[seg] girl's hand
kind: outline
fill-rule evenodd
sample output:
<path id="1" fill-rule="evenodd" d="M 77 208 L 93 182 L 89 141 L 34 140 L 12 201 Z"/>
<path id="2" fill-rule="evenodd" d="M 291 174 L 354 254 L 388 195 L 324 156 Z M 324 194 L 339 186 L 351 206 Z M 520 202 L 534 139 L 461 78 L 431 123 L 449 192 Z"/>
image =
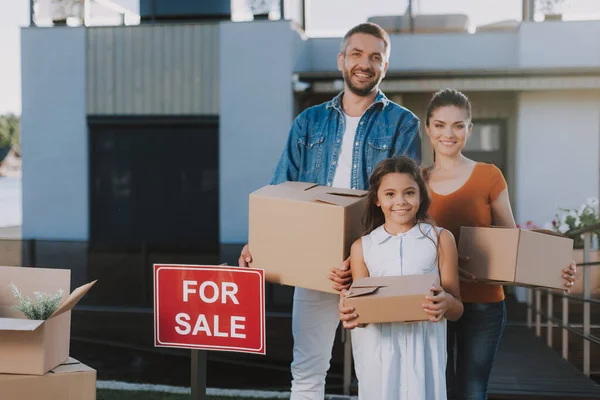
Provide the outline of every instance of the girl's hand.
<path id="1" fill-rule="evenodd" d="M 426 313 L 429 314 L 429 320 L 432 322 L 439 322 L 444 316 L 450 306 L 450 297 L 452 296 L 445 292 L 441 286 L 435 285 L 430 290 L 435 294 L 431 295 L 427 295 L 425 298 L 426 302 L 422 306 Z"/>
<path id="2" fill-rule="evenodd" d="M 355 311 L 354 307 L 347 307 L 343 306 L 343 300 L 348 293 L 345 289 L 340 292 L 339 311 L 340 315 L 340 319 L 342 322 L 344 328 L 349 329 L 353 329 L 357 327 L 361 327 L 365 325 L 361 324 L 355 321 L 358 316 Z"/>
<path id="3" fill-rule="evenodd" d="M 475 283 L 477 282 L 475 276 L 461 267 L 458 268 L 459 275 L 459 279 L 461 282 L 470 283 Z M 464 265 L 464 264 L 469 262 L 471 258 L 467 257 L 459 256 L 459 265 Z"/>
<path id="4" fill-rule="evenodd" d="M 570 293 L 570 288 L 574 285 L 576 278 L 575 276 L 576 272 L 576 263 L 575 261 L 571 261 L 569 268 L 563 270 L 563 272 L 562 277 L 565 282 L 565 287 L 566 287 L 565 291 L 566 293 Z"/>

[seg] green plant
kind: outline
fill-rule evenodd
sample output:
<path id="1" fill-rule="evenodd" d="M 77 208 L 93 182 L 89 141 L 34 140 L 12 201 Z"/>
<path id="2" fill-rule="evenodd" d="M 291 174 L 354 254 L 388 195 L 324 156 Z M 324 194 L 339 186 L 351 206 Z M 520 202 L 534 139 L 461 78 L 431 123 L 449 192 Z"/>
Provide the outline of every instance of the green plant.
<path id="1" fill-rule="evenodd" d="M 572 231 L 576 230 L 596 224 L 600 222 L 600 217 L 598 208 L 599 204 L 599 200 L 596 198 L 591 198 L 581 205 L 579 209 L 565 209 L 561 208 L 552 222 L 547 224 L 546 228 L 570 237 Z M 574 236 L 574 248 L 583 248 L 583 235 Z M 600 235 L 600 231 L 595 231 L 595 235 Z"/>
<path id="2" fill-rule="evenodd" d="M 10 283 L 10 288 L 13 294 L 19 303 L 12 307 L 11 310 L 22 312 L 28 319 L 35 320 L 46 320 L 54 313 L 61 303 L 62 297 L 64 292 L 61 288 L 54 296 L 52 296 L 42 292 L 34 292 L 36 302 L 35 305 L 29 297 L 23 296 L 14 283 Z"/>

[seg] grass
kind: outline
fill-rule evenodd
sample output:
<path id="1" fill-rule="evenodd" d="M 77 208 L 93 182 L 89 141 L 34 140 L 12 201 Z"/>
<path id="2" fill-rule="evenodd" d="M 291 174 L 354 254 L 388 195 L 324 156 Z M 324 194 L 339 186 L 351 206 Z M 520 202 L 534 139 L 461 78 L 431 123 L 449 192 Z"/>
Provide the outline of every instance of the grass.
<path id="1" fill-rule="evenodd" d="M 174 394 L 157 392 L 141 391 L 104 390 L 97 390 L 97 400 L 190 400 L 191 396 L 190 395 Z M 218 397 L 208 396 L 206 400 L 249 400 L 248 398 L 232 397 Z"/>

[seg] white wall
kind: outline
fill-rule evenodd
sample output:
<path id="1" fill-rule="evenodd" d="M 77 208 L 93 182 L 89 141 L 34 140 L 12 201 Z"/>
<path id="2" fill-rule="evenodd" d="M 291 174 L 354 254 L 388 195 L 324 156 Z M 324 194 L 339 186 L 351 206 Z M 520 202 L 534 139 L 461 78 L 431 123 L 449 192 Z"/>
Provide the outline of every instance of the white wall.
<path id="1" fill-rule="evenodd" d="M 247 239 L 248 217 L 248 197 L 251 192 L 269 183 L 277 162 L 285 144 L 293 118 L 293 107 L 292 74 L 296 64 L 303 65 L 308 60 L 297 57 L 303 53 L 304 41 L 298 40 L 298 33 L 292 29 L 290 22 L 282 21 L 274 22 L 266 21 L 247 23 L 223 23 L 220 27 L 220 162 L 220 238 L 222 243 L 245 243 Z"/>
<path id="2" fill-rule="evenodd" d="M 549 68 L 572 67 L 587 67 L 600 65 L 600 21 L 571 21 L 567 22 L 557 21 L 538 23 L 525 23 L 521 25 L 519 36 L 519 66 L 525 68 Z"/>
<path id="3" fill-rule="evenodd" d="M 390 71 L 409 71 L 481 69 L 492 69 L 516 67 L 518 63 L 519 37 L 517 32 L 487 32 L 475 34 L 460 33 L 434 34 L 418 34 L 414 35 L 398 34 L 390 35 L 391 44 Z M 309 70 L 299 71 L 337 71 L 336 57 L 332 57 L 331 54 L 337 55 L 340 49 L 341 38 L 316 38 L 309 41 L 312 62 Z"/>
<path id="4" fill-rule="evenodd" d="M 29 238 L 61 240 L 88 240 L 88 146 L 87 142 L 85 53 L 86 39 L 85 28 L 49 28 L 25 28 L 21 31 L 22 77 L 22 144 L 23 166 L 22 191 L 23 211 L 23 238 Z"/>
<path id="5" fill-rule="evenodd" d="M 553 218 L 558 208 L 578 208 L 588 197 L 597 197 L 599 192 L 600 110 L 600 91 L 545 91 L 543 92 L 527 92 L 519 94 L 516 153 L 516 214 L 517 222 L 525 223 L 529 219 L 542 226 Z"/>
<path id="6" fill-rule="evenodd" d="M 599 21 L 523 22 L 518 30 L 494 32 L 431 34 L 390 34 L 392 46 L 390 62 L 390 71 L 408 72 L 407 71 L 496 70 L 527 68 L 547 68 L 600 66 L 600 20 Z M 312 63 L 298 71 L 336 71 L 335 59 L 330 54 L 339 52 L 340 38 L 316 38 L 309 41 Z"/>

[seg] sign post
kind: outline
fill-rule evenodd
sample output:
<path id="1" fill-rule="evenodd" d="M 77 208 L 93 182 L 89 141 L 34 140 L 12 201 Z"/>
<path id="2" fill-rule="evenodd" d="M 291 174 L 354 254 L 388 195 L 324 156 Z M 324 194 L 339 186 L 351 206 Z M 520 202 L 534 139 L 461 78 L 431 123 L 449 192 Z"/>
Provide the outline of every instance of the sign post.
<path id="1" fill-rule="evenodd" d="M 266 354 L 264 271 L 260 269 L 213 266 L 154 264 L 154 314 L 155 347 L 187 348 L 192 350 L 191 376 L 192 400 L 202 400 L 206 398 L 206 350 L 239 352 L 261 354 Z"/>
<path id="2" fill-rule="evenodd" d="M 191 390 L 192 400 L 206 400 L 206 360 L 207 356 L 206 351 L 193 349 L 191 352 Z"/>

